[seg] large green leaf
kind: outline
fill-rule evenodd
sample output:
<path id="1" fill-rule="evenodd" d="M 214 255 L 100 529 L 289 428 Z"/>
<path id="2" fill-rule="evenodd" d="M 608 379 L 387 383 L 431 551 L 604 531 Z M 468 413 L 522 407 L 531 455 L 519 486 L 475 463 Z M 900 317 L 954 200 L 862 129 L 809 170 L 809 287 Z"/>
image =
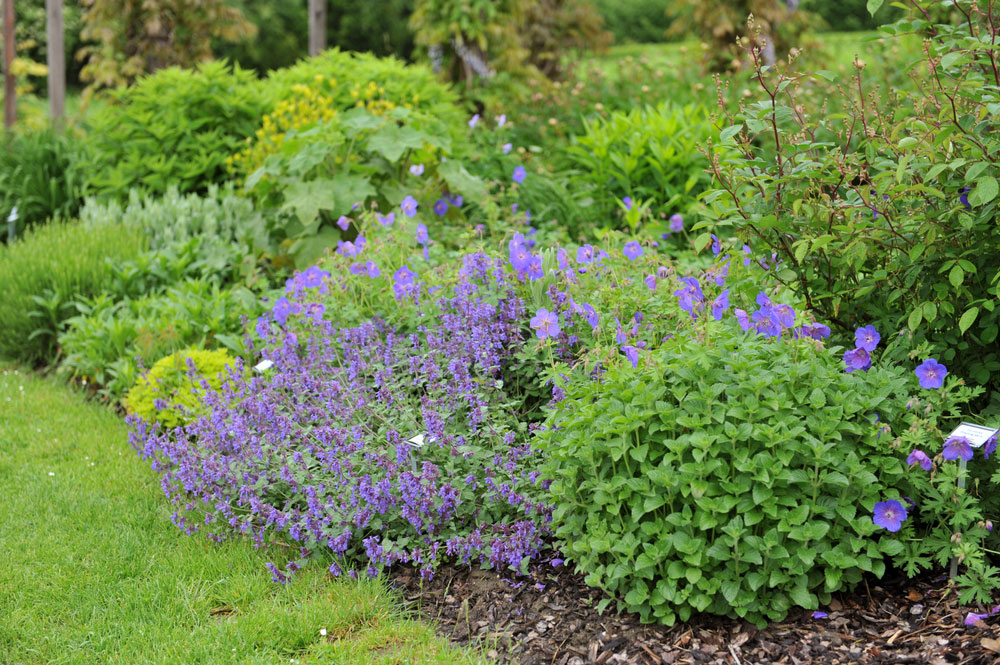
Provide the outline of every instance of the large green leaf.
<path id="1" fill-rule="evenodd" d="M 441 164 L 438 168 L 438 173 L 447 183 L 453 193 L 460 193 L 466 198 L 473 201 L 480 201 L 485 198 L 487 191 L 486 184 L 479 178 L 470 174 L 459 161 L 448 161 Z"/>
<path id="2" fill-rule="evenodd" d="M 420 149 L 427 138 L 424 133 L 410 127 L 400 127 L 390 124 L 381 128 L 368 139 L 367 146 L 370 151 L 381 153 L 389 162 L 396 163 L 407 149 Z"/>

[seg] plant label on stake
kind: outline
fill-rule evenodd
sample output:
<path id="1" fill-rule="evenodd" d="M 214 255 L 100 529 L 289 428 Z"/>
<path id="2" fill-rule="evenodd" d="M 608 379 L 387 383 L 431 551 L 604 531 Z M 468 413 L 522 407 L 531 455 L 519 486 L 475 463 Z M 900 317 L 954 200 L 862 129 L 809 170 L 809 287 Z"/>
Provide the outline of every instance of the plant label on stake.
<path id="1" fill-rule="evenodd" d="M 980 448 L 989 440 L 1000 433 L 1000 429 L 992 428 L 965 422 L 963 422 L 947 436 L 946 440 L 956 436 L 965 438 L 973 449 Z M 959 458 L 960 472 L 958 487 L 963 490 L 966 485 L 965 479 L 966 475 L 967 461 L 963 458 Z M 950 578 L 954 579 L 957 575 L 958 560 L 953 556 L 950 567 Z"/>
<path id="2" fill-rule="evenodd" d="M 416 457 L 415 452 L 425 445 L 425 438 L 423 434 L 418 434 L 406 441 L 410 444 L 411 449 L 411 453 L 410 457 L 411 461 L 411 468 L 414 475 L 417 476 Z"/>
<path id="3" fill-rule="evenodd" d="M 265 359 L 253 367 L 258 372 L 263 374 L 264 372 L 273 367 L 274 363 L 269 359 Z"/>

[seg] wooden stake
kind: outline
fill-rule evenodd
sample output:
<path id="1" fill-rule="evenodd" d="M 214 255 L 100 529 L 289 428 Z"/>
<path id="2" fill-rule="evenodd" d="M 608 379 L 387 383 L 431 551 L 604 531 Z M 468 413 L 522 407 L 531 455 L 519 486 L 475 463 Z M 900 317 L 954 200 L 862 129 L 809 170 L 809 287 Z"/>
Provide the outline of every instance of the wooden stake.
<path id="1" fill-rule="evenodd" d="M 309 55 L 314 56 L 326 49 L 326 0 L 309 0 Z"/>
<path id="2" fill-rule="evenodd" d="M 5 126 L 8 130 L 13 126 L 16 120 L 16 84 L 12 69 L 12 65 L 15 55 L 15 23 L 14 0 L 3 0 L 3 48 L 4 96 L 4 118 Z"/>
<path id="3" fill-rule="evenodd" d="M 57 129 L 62 126 L 65 108 L 66 74 L 64 39 L 63 6 L 62 0 L 46 0 L 47 65 L 48 69 L 48 91 L 50 106 L 50 115 L 52 126 Z"/>

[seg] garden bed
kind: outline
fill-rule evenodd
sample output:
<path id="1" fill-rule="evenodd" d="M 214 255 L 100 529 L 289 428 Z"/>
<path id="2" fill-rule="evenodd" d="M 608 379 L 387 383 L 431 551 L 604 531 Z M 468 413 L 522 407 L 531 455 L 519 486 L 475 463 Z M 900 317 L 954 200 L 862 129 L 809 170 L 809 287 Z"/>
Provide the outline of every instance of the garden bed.
<path id="1" fill-rule="evenodd" d="M 394 580 L 409 601 L 417 605 L 422 616 L 437 622 L 442 633 L 460 644 L 477 643 L 500 663 L 570 665 L 627 663 L 631 665 L 731 665 L 808 664 L 843 665 L 859 663 L 882 665 L 897 663 L 984 665 L 1000 661 L 1000 644 L 996 627 L 982 622 L 966 627 L 962 610 L 947 591 L 945 578 L 928 576 L 911 580 L 899 575 L 867 581 L 853 594 L 836 594 L 824 618 L 814 618 L 812 612 L 801 611 L 762 630 L 746 622 L 705 615 L 670 627 L 642 624 L 635 614 L 598 613 L 596 607 L 603 594 L 585 584 L 582 577 L 560 566 L 537 576 L 533 583 L 512 581 L 487 570 L 445 567 L 430 581 L 422 582 L 418 571 L 397 570 Z"/>

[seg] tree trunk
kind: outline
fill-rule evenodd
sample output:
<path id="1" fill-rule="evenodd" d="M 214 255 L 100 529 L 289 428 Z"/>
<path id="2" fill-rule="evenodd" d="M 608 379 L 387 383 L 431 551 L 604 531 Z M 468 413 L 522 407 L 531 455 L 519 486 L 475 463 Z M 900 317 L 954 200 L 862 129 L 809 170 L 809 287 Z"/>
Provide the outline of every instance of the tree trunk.
<path id="1" fill-rule="evenodd" d="M 50 107 L 50 115 L 52 126 L 57 129 L 62 126 L 65 109 L 66 72 L 65 59 L 63 11 L 63 0 L 46 0 L 46 17 L 48 84 L 48 92 Z"/>
<path id="2" fill-rule="evenodd" d="M 314 56 L 326 49 L 326 0 L 309 0 L 309 55 Z"/>
<path id="3" fill-rule="evenodd" d="M 11 68 L 15 55 L 15 23 L 14 0 L 3 0 L 3 38 L 4 104 L 4 117 L 5 127 L 9 129 L 13 126 L 16 120 L 16 82 Z"/>

